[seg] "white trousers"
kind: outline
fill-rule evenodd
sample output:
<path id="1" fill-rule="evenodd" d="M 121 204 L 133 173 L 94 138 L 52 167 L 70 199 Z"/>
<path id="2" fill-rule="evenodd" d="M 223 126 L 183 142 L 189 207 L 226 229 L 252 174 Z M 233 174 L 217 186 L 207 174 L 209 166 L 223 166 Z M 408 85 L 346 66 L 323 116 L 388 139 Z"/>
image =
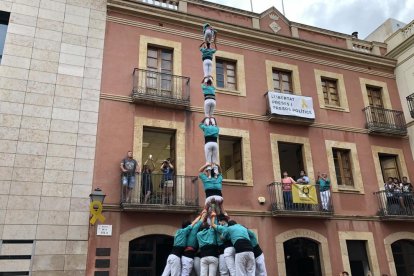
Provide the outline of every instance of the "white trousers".
<path id="1" fill-rule="evenodd" d="M 228 276 L 230 275 L 228 270 L 227 265 L 225 261 L 224 253 L 222 254 L 220 254 L 219 259 L 219 275 L 222 276 Z"/>
<path id="2" fill-rule="evenodd" d="M 217 142 L 209 142 L 207 143 L 206 143 L 204 148 L 205 150 L 205 155 L 206 163 L 218 163 L 218 146 Z"/>
<path id="3" fill-rule="evenodd" d="M 171 253 L 167 259 L 167 262 L 164 270 L 162 274 L 162 276 L 180 276 L 181 274 L 181 261 L 179 257 Z"/>
<path id="4" fill-rule="evenodd" d="M 216 105 L 216 101 L 213 99 L 206 99 L 204 102 L 204 107 L 205 117 L 211 117 L 213 116 Z M 208 120 L 207 118 L 206 120 Z"/>
<path id="5" fill-rule="evenodd" d="M 203 66 L 204 78 L 209 77 L 213 76 L 212 75 L 212 68 L 213 64 L 212 60 L 209 59 L 205 59 L 203 62 Z"/>
<path id="6" fill-rule="evenodd" d="M 214 199 L 216 202 L 218 204 L 223 202 L 223 197 L 216 195 L 212 195 L 214 196 L 208 196 L 210 197 L 206 198 L 205 205 L 209 204 L 209 202 L 210 204 L 212 199 Z"/>
<path id="7" fill-rule="evenodd" d="M 214 38 L 214 33 L 211 29 L 207 28 L 204 33 L 204 41 L 209 43 L 213 42 Z"/>
<path id="8" fill-rule="evenodd" d="M 331 197 L 330 190 L 326 190 L 328 191 L 324 191 L 320 192 L 321 201 L 322 203 L 322 207 L 324 210 L 328 210 L 329 209 L 330 195 Z"/>
<path id="9" fill-rule="evenodd" d="M 217 257 L 209 256 L 205 256 L 207 257 L 202 257 L 200 261 L 200 276 L 216 276 L 218 264 L 218 259 Z"/>
<path id="10" fill-rule="evenodd" d="M 181 272 L 181 276 L 189 276 L 193 268 L 194 259 L 184 256 L 182 256 L 181 259 L 181 266 L 182 268 Z"/>
<path id="11" fill-rule="evenodd" d="M 235 248 L 233 247 L 226 247 L 224 251 L 224 255 L 227 268 L 229 270 L 229 274 L 232 276 L 234 276 L 236 275 L 235 258 Z"/>
<path id="12" fill-rule="evenodd" d="M 256 263 L 256 268 L 255 275 L 258 276 L 267 276 L 267 273 L 265 263 L 264 255 L 263 253 L 260 255 L 255 259 Z"/>
<path id="13" fill-rule="evenodd" d="M 235 259 L 236 275 L 239 276 L 255 276 L 255 262 L 254 253 L 252 252 L 243 252 L 239 253 L 235 253 Z"/>
<path id="14" fill-rule="evenodd" d="M 193 267 L 193 271 L 196 276 L 200 276 L 200 268 L 201 270 L 200 263 L 200 259 L 201 261 L 200 257 L 194 257 Z"/>
<path id="15" fill-rule="evenodd" d="M 205 125 L 209 125 L 210 124 L 216 126 L 217 126 L 216 119 L 214 117 L 208 118 L 208 115 L 207 117 L 206 115 L 207 118 L 205 118 L 204 123 Z"/>

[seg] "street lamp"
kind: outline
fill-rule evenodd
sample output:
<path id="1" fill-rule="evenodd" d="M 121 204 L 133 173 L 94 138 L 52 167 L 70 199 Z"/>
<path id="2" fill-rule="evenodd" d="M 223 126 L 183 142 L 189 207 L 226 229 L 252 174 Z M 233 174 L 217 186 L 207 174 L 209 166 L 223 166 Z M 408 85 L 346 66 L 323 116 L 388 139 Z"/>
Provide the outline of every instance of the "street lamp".
<path id="1" fill-rule="evenodd" d="M 100 202 L 102 205 L 104 201 L 104 199 L 106 196 L 100 188 L 96 188 L 89 196 L 92 203 L 93 202 L 97 201 Z"/>

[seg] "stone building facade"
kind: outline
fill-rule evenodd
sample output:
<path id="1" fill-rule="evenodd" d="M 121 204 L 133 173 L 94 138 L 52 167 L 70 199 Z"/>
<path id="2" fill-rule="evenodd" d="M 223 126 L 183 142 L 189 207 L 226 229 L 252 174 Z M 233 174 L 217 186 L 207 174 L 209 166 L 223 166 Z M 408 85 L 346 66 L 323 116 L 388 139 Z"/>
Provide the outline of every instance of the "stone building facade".
<path id="1" fill-rule="evenodd" d="M 7 27 L 0 67 L 0 257 L 0 275 L 85 275 L 89 227 L 89 196 L 92 186 L 101 79 L 101 73 L 106 19 L 106 0 L 0 0 L 2 27 Z"/>

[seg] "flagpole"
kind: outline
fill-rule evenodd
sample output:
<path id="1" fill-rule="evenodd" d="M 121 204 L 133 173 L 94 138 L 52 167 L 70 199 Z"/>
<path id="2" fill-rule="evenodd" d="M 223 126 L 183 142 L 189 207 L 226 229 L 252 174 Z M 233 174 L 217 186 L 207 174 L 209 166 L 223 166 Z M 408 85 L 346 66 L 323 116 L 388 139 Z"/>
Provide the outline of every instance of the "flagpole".
<path id="1" fill-rule="evenodd" d="M 285 15 L 284 2 L 285 1 L 281 0 L 282 4 L 282 9 L 284 17 Z"/>
<path id="2" fill-rule="evenodd" d="M 253 7 L 252 0 L 250 0 L 251 8 L 251 12 L 253 12 Z"/>

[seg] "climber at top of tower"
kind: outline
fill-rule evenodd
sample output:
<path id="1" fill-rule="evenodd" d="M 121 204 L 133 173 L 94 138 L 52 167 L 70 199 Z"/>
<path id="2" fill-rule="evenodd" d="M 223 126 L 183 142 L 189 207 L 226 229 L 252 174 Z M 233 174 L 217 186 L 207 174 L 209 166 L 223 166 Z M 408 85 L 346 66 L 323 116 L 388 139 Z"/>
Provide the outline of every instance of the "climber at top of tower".
<path id="1" fill-rule="evenodd" d="M 203 23 L 203 33 L 204 43 L 216 43 L 217 37 L 217 32 L 209 23 L 205 23 L 204 25 Z"/>

